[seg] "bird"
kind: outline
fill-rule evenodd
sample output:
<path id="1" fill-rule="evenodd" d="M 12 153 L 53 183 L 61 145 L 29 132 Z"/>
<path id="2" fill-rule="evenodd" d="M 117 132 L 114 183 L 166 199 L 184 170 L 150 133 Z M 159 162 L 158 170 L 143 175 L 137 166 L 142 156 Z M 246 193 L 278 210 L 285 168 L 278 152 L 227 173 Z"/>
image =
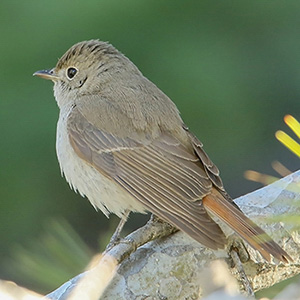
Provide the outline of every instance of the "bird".
<path id="1" fill-rule="evenodd" d="M 215 219 L 216 218 L 227 225 L 268 261 L 273 257 L 285 263 L 291 260 L 290 256 L 263 230 L 247 217 L 243 213 L 225 190 L 219 170 L 204 150 L 201 142 L 184 123 L 174 102 L 153 83 L 144 76 L 134 63 L 109 43 L 98 40 L 91 40 L 76 43 L 60 58 L 54 68 L 34 72 L 35 76 L 50 80 L 54 83 L 54 95 L 60 111 L 57 126 L 56 149 L 60 168 L 71 188 L 87 198 L 96 209 L 100 209 L 107 217 L 111 212 L 126 220 L 128 212 L 151 213 L 182 231 L 204 246 L 215 250 L 224 248 L 228 240 Z"/>

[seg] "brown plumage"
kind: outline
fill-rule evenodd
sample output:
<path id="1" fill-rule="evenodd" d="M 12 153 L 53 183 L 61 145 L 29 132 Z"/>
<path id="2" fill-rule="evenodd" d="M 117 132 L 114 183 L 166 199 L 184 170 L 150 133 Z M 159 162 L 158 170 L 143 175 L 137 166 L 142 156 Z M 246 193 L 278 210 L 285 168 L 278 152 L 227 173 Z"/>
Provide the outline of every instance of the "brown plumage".
<path id="1" fill-rule="evenodd" d="M 185 126 L 174 103 L 152 83 L 141 74 L 137 67 L 111 45 L 95 40 L 76 44 L 60 59 L 55 68 L 49 71 L 40 71 L 35 74 L 55 82 L 54 91 L 60 111 L 57 133 L 57 152 L 61 168 L 71 186 L 87 197 L 95 207 L 99 208 L 106 214 L 113 212 L 120 216 L 127 210 L 142 212 L 149 211 L 172 224 L 204 245 L 213 249 L 223 248 L 226 242 L 223 232 L 208 213 L 215 215 L 228 225 L 254 248 L 260 252 L 265 259 L 270 260 L 270 254 L 285 263 L 291 258 L 269 236 L 242 213 L 225 191 L 217 168 L 204 151 L 201 143 Z"/>

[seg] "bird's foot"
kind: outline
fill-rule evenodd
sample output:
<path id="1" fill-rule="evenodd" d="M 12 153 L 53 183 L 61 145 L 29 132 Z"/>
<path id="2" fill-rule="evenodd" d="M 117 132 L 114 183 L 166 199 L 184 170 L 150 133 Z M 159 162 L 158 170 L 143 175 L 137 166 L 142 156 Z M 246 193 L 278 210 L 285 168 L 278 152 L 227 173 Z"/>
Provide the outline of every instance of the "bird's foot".
<path id="1" fill-rule="evenodd" d="M 249 260 L 249 255 L 242 241 L 238 240 L 234 240 L 230 248 L 229 253 L 230 256 L 232 260 L 232 267 L 235 267 L 237 271 L 238 279 L 242 284 L 244 288 L 244 289 L 248 296 L 254 297 L 254 292 L 251 284 L 248 278 L 244 269 L 243 264 Z"/>
<path id="2" fill-rule="evenodd" d="M 106 247 L 105 252 L 109 251 L 109 250 L 115 246 L 120 243 L 120 235 L 123 228 L 125 224 L 130 213 L 130 212 L 128 209 L 124 214 L 120 220 L 120 221 L 117 227 L 110 240 L 110 241 Z"/>

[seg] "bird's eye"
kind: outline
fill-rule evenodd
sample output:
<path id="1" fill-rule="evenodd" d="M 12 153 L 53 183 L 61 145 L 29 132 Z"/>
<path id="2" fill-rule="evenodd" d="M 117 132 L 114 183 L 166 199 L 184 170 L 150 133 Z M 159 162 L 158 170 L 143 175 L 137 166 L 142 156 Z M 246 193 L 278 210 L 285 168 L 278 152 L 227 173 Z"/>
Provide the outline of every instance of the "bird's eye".
<path id="1" fill-rule="evenodd" d="M 77 69 L 73 67 L 71 67 L 67 69 L 67 76 L 69 79 L 73 79 L 77 72 Z"/>

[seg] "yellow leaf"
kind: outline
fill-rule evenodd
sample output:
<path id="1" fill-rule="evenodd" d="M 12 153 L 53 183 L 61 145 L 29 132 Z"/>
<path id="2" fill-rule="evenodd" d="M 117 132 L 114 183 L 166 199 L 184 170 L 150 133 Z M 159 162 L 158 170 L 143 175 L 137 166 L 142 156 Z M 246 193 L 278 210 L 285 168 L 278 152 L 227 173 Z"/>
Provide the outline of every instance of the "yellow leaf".
<path id="1" fill-rule="evenodd" d="M 294 117 L 290 115 L 286 115 L 284 118 L 285 123 L 293 130 L 298 137 L 299 139 L 300 137 L 300 124 Z"/>
<path id="2" fill-rule="evenodd" d="M 300 145 L 288 135 L 284 132 L 280 130 L 276 132 L 275 135 L 278 140 L 290 150 L 295 153 L 299 158 L 300 156 Z"/>

